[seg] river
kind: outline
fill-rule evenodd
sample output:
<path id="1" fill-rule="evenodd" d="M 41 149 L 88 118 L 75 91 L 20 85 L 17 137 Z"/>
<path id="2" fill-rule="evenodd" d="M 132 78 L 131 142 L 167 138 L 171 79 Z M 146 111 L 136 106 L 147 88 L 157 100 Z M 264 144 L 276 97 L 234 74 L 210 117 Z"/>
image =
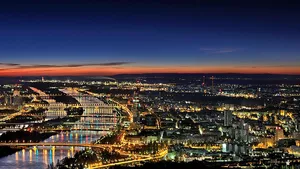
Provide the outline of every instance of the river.
<path id="1" fill-rule="evenodd" d="M 83 117 L 75 124 L 73 128 L 80 129 L 83 130 L 75 130 L 70 132 L 60 133 L 56 135 L 52 136 L 43 142 L 60 142 L 83 143 L 89 143 L 95 140 L 108 133 L 108 131 L 91 131 L 94 130 L 109 130 L 113 128 L 117 123 L 117 119 L 113 111 L 113 106 L 107 105 L 100 100 L 94 97 L 83 98 L 79 97 L 74 97 L 81 105 L 100 104 L 100 107 L 96 107 L 88 106 L 84 108 Z M 48 165 L 53 163 L 55 165 L 57 161 L 62 159 L 65 157 L 72 157 L 78 151 L 85 149 L 81 147 L 75 147 L 75 148 L 64 146 L 60 146 L 53 149 L 49 146 L 46 147 L 38 147 L 35 149 L 32 147 L 27 148 L 6 157 L 0 158 L 0 169 L 39 169 L 48 168 Z M 52 108 L 51 104 L 57 104 L 55 100 L 51 99 L 45 100 L 50 104 L 49 109 L 46 113 L 47 120 L 55 118 L 58 116 L 62 117 L 66 116 L 66 112 L 61 108 Z M 73 90 L 62 89 L 61 91 L 67 94 L 72 94 Z M 32 88 L 36 92 L 43 96 L 47 95 L 38 89 Z"/>
<path id="2" fill-rule="evenodd" d="M 78 151 L 85 149 L 80 147 L 76 147 L 72 149 L 72 147 L 61 146 L 57 147 L 53 150 L 49 145 L 45 147 L 37 147 L 37 150 L 35 150 L 31 147 L 15 153 L 6 157 L 0 158 L 0 169 L 40 169 L 47 168 L 49 164 L 53 163 L 55 165 L 58 159 L 60 160 L 66 157 L 70 157 L 74 155 Z M 89 143 L 97 139 L 107 133 L 102 131 L 73 131 L 69 132 L 61 133 L 52 136 L 43 142 L 62 142 L 83 143 Z"/>

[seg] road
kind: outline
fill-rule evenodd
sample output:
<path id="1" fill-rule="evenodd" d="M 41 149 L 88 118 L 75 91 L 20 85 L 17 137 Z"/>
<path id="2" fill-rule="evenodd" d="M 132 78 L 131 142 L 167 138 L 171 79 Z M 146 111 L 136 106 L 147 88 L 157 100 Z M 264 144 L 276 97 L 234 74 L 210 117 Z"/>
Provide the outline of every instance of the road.
<path id="1" fill-rule="evenodd" d="M 1 119 L 0 120 L 1 121 L 3 121 L 1 122 L 9 120 L 17 116 L 21 115 L 26 112 L 28 112 L 23 109 L 18 112 L 11 114 L 10 115 L 5 117 Z"/>
<path id="2" fill-rule="evenodd" d="M 108 164 L 104 164 L 104 165 L 101 163 L 92 164 L 87 167 L 90 169 L 96 169 L 112 167 L 112 166 L 128 164 L 133 163 L 145 161 L 150 161 L 155 159 L 159 159 L 162 158 L 167 155 L 168 151 L 168 149 L 165 149 L 161 151 L 155 155 L 151 156 L 152 155 L 139 157 L 137 154 L 138 159 L 136 159 L 125 161 L 113 163 Z"/>
<path id="3" fill-rule="evenodd" d="M 109 100 L 115 103 L 119 106 L 124 110 L 127 112 L 129 119 L 129 120 L 132 124 L 133 120 L 133 113 L 128 109 L 126 105 L 121 104 L 118 102 L 112 99 Z"/>

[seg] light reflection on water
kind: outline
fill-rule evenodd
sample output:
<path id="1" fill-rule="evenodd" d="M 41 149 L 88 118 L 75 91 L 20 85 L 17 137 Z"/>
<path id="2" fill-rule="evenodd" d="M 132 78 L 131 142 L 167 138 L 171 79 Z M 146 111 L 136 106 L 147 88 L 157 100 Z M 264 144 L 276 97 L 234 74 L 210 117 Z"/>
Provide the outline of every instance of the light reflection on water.
<path id="1" fill-rule="evenodd" d="M 14 154 L 0 159 L 0 169 L 36 169 L 47 168 L 49 164 L 53 163 L 56 164 L 58 159 L 62 159 L 65 157 L 72 157 L 78 151 L 82 150 L 84 148 L 76 147 L 73 148 L 65 146 L 59 146 L 54 149 L 49 146 L 42 147 L 42 146 L 36 149 L 35 151 L 33 147 L 27 148 L 29 149 L 24 149 Z M 89 143 L 95 140 L 106 133 L 99 131 L 71 131 L 73 132 L 62 133 L 52 136 L 48 139 L 44 142 L 61 142 L 84 143 Z"/>
<path id="2" fill-rule="evenodd" d="M 58 159 L 62 159 L 65 157 L 69 157 L 73 156 L 78 151 L 82 150 L 84 148 L 76 147 L 73 148 L 65 146 L 60 146 L 53 149 L 49 146 L 45 147 L 37 147 L 37 150 L 32 147 L 25 150 L 20 151 L 14 154 L 0 159 L 0 169 L 36 169 L 47 168 L 49 164 L 53 163 L 56 164 Z M 77 129 L 82 129 L 86 128 L 91 129 L 97 129 L 102 128 L 111 129 L 116 123 L 116 116 L 105 118 L 98 115 L 105 114 L 112 114 L 112 107 L 108 105 L 108 109 L 103 109 L 85 108 L 83 115 L 86 117 L 81 117 L 78 123 L 73 127 Z M 97 139 L 108 132 L 96 131 L 73 131 L 69 133 L 62 133 L 52 136 L 44 142 L 61 142 L 84 143 L 89 143 Z M 46 111 L 46 120 L 54 119 L 58 117 L 62 118 L 66 116 L 67 114 L 64 108 L 58 108 L 49 106 L 49 110 Z M 101 103 L 105 105 L 103 102 L 98 99 L 93 97 L 89 98 L 81 97 L 74 97 L 80 104 Z M 48 104 L 55 104 L 55 100 L 50 100 Z M 68 90 L 61 90 L 69 95 Z M 105 125 L 100 125 L 100 123 L 103 124 Z"/>

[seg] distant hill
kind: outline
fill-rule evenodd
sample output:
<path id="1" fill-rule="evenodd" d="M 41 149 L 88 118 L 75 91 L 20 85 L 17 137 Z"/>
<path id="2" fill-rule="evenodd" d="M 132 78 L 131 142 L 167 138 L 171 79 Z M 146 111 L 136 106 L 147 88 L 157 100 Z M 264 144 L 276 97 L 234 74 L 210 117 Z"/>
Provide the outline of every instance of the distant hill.
<path id="1" fill-rule="evenodd" d="M 260 84 L 258 85 L 265 84 L 300 84 L 300 75 L 265 74 L 243 74 L 229 73 L 223 74 L 219 73 L 201 74 L 194 74 L 188 73 L 184 74 L 178 73 L 149 73 L 145 74 L 122 74 L 116 75 L 111 77 L 120 81 L 130 80 L 133 81 L 140 81 L 152 83 L 174 83 L 181 84 L 198 83 L 203 83 L 203 76 L 205 76 L 205 83 L 210 86 L 211 82 L 211 77 L 214 76 L 214 82 L 217 84 L 225 83 L 232 84 Z"/>
<path id="2" fill-rule="evenodd" d="M 210 77 L 212 76 L 222 78 L 222 77 L 241 78 L 270 78 L 275 79 L 294 78 L 300 78 L 300 75 L 294 75 L 276 74 L 248 74 L 230 73 L 145 73 L 141 74 L 120 74 L 112 76 L 109 77 L 116 78 L 137 77 L 158 77 L 156 78 L 163 77 L 204 77 L 202 76 Z"/>

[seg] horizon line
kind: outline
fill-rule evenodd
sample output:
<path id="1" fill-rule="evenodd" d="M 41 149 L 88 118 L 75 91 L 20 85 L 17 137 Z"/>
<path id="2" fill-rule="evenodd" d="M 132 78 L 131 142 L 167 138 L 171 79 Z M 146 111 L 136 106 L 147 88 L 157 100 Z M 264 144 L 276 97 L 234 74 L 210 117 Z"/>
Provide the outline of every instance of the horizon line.
<path id="1" fill-rule="evenodd" d="M 70 74 L 60 75 L 62 74 L 54 75 L 6 75 L 0 75 L 0 77 L 65 77 L 63 76 L 70 77 L 78 77 L 85 76 L 90 77 L 97 76 L 108 77 L 122 75 L 141 75 L 160 74 L 176 74 L 180 75 L 195 74 L 193 75 L 202 74 L 221 75 L 229 74 L 234 75 L 234 74 L 239 75 L 281 75 L 296 76 L 300 76 L 300 73 L 291 74 L 287 73 L 248 73 L 236 73 L 232 72 L 220 73 L 221 72 L 215 73 L 214 72 L 202 73 L 198 72 L 200 73 L 191 72 L 189 73 L 185 72 L 181 73 L 169 72 L 157 72 L 153 73 L 124 73 L 108 75 L 100 74 Z"/>

